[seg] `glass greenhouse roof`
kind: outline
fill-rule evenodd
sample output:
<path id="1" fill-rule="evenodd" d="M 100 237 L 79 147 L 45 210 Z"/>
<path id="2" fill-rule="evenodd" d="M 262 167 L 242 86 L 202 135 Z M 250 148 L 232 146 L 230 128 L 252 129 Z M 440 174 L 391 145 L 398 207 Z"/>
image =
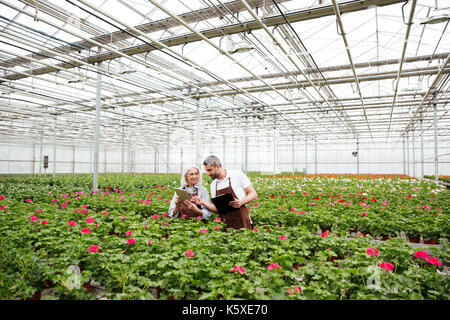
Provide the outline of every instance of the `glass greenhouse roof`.
<path id="1" fill-rule="evenodd" d="M 42 132 L 51 133 L 57 121 L 59 142 L 90 141 L 94 134 L 97 102 L 101 104 L 100 122 L 102 143 L 119 143 L 123 132 L 136 144 L 145 144 L 147 140 L 164 141 L 170 131 L 173 140 L 183 136 L 193 137 L 199 122 L 203 138 L 210 139 L 218 135 L 237 135 L 246 131 L 250 137 L 264 136 L 276 130 L 278 135 L 320 140 L 348 140 L 397 142 L 414 130 L 420 130 L 421 120 L 425 135 L 432 136 L 435 110 L 439 136 L 450 136 L 449 92 L 450 52 L 450 7 L 448 1 L 438 0 L 293 1 L 285 0 L 198 0 L 186 1 L 164 0 L 112 0 L 22 1 L 0 0 L 0 135 L 4 141 L 21 140 L 38 140 Z"/>

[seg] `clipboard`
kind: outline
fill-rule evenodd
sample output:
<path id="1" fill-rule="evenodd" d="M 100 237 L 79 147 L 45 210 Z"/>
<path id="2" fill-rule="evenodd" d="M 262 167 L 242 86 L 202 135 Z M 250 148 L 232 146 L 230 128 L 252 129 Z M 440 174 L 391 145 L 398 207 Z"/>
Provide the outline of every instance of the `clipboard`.
<path id="1" fill-rule="evenodd" d="M 238 210 L 238 208 L 231 207 L 228 203 L 234 200 L 234 198 L 231 193 L 228 193 L 221 195 L 214 198 L 211 198 L 211 200 L 217 209 L 219 214 L 224 214 L 234 210 Z"/>
<path id="2" fill-rule="evenodd" d="M 186 190 L 178 188 L 176 188 L 175 191 L 177 195 L 180 199 L 182 203 L 187 200 L 189 201 L 191 200 L 191 196 L 190 195 Z"/>

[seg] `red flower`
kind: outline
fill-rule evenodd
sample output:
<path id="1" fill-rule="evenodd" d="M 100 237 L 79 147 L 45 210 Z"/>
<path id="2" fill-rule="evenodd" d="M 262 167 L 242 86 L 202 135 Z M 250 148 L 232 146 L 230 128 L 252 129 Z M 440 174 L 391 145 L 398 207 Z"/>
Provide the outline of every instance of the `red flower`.
<path id="1" fill-rule="evenodd" d="M 230 269 L 230 272 L 234 272 L 237 271 L 242 274 L 246 273 L 246 271 L 243 267 L 239 266 L 235 266 L 231 271 Z"/>
<path id="2" fill-rule="evenodd" d="M 270 198 L 275 198 L 275 196 L 273 195 L 271 195 Z"/>
<path id="3" fill-rule="evenodd" d="M 126 236 L 129 236 L 133 234 L 133 232 L 129 230 L 126 231 Z"/>
<path id="4" fill-rule="evenodd" d="M 86 221 L 86 223 L 94 223 L 95 221 L 96 220 L 92 218 L 88 218 L 84 221 Z"/>
<path id="5" fill-rule="evenodd" d="M 323 238 L 328 235 L 329 235 L 331 234 L 327 232 L 323 232 L 321 235 L 322 239 Z"/>
<path id="6" fill-rule="evenodd" d="M 90 247 L 89 252 L 93 252 L 94 253 L 98 252 L 99 248 L 98 245 L 94 245 Z"/>
<path id="7" fill-rule="evenodd" d="M 388 271 L 392 270 L 394 269 L 394 265 L 388 262 L 383 262 L 379 265 L 381 268 L 385 268 L 387 272 Z"/>
<path id="8" fill-rule="evenodd" d="M 128 244 L 133 244 L 137 241 L 133 238 L 129 238 L 127 241 Z"/>
<path id="9" fill-rule="evenodd" d="M 31 221 L 37 221 L 38 220 L 37 216 L 33 215 L 29 216 L 31 217 L 30 220 Z"/>
<path id="10" fill-rule="evenodd" d="M 91 230 L 88 228 L 83 228 L 82 230 L 81 228 L 81 233 L 91 233 Z"/>
<path id="11" fill-rule="evenodd" d="M 39 223 L 44 224 L 48 224 L 48 221 L 44 220 L 43 220 Z"/>
<path id="12" fill-rule="evenodd" d="M 287 236 L 285 235 L 283 235 L 279 237 L 279 240 L 286 240 L 287 238 Z"/>
<path id="13" fill-rule="evenodd" d="M 422 258 L 425 259 L 429 257 L 428 253 L 424 251 L 418 250 L 420 251 L 416 251 L 414 254 L 414 257 L 418 258 Z"/>
<path id="14" fill-rule="evenodd" d="M 188 257 L 193 258 L 194 256 L 194 252 L 190 249 L 189 249 L 185 252 L 185 256 Z"/>
<path id="15" fill-rule="evenodd" d="M 77 226 L 77 223 L 74 221 L 72 220 L 68 222 L 69 227 L 70 226 L 74 226 L 73 227 Z"/>
<path id="16" fill-rule="evenodd" d="M 373 255 L 377 256 L 379 255 L 379 251 L 377 249 L 373 248 L 368 248 L 366 251 L 367 254 L 369 255 Z"/>

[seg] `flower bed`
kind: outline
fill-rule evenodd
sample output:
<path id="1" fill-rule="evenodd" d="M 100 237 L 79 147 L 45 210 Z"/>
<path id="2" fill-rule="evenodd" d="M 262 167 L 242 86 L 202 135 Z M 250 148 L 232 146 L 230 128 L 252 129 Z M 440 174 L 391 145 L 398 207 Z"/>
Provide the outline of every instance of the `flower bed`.
<path id="1" fill-rule="evenodd" d="M 53 178 L 35 177 L 4 178 L 0 184 L 0 251 L 1 299 L 40 298 L 42 290 L 53 288 L 52 299 L 98 299 L 88 285 L 94 280 L 105 288 L 105 297 L 115 299 L 449 299 L 449 278 L 440 274 L 450 258 L 449 233 L 449 190 L 435 188 L 434 183 L 422 182 L 402 176 L 305 175 L 272 179 L 250 175 L 259 198 L 248 206 L 254 225 L 254 230 L 223 230 L 223 225 L 214 215 L 208 223 L 197 220 L 172 219 L 166 216 L 174 187 L 178 186 L 179 175 L 101 175 L 100 192 L 89 192 L 91 176 L 79 175 Z M 426 252 L 414 249 L 398 236 L 403 231 L 410 237 L 420 235 L 425 239 L 435 239 L 441 247 L 428 246 Z M 389 236 L 388 240 L 376 245 L 370 240 L 377 235 Z M 79 266 L 81 276 L 75 276 L 68 266 Z"/>

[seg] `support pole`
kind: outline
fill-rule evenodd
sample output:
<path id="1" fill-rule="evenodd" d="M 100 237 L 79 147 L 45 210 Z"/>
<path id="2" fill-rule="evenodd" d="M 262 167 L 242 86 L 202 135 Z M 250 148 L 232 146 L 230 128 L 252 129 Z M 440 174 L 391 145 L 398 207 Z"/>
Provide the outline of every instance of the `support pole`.
<path id="1" fill-rule="evenodd" d="M 315 174 L 317 174 L 317 139 L 315 139 L 315 151 L 314 149 L 315 153 Z"/>
<path id="2" fill-rule="evenodd" d="M 405 153 L 405 138 L 404 136 L 402 141 L 403 149 L 403 175 L 406 175 L 406 164 L 405 160 L 406 162 Z"/>
<path id="3" fill-rule="evenodd" d="M 309 173 L 308 172 L 308 158 L 307 154 L 308 150 L 308 141 L 306 136 L 305 141 L 305 174 Z"/>
<path id="4" fill-rule="evenodd" d="M 245 174 L 248 175 L 248 117 L 246 117 L 245 120 L 245 141 L 244 145 L 245 149 L 244 153 L 245 151 L 244 157 L 245 155 Z"/>
<path id="5" fill-rule="evenodd" d="M 360 172 L 359 159 L 360 154 L 359 153 L 359 140 L 357 137 L 357 156 L 356 154 L 357 162 L 357 174 L 361 173 Z"/>
<path id="6" fill-rule="evenodd" d="M 180 159 L 180 174 L 183 174 L 183 143 L 181 144 Z"/>
<path id="7" fill-rule="evenodd" d="M 415 140 L 414 129 L 412 132 L 412 162 L 413 176 L 416 177 L 415 172 Z"/>
<path id="8" fill-rule="evenodd" d="M 199 99 L 197 99 L 196 112 L 196 119 L 195 138 L 195 164 L 200 168 L 202 168 L 201 163 L 202 165 L 201 158 L 201 146 L 200 127 L 200 106 Z"/>
<path id="9" fill-rule="evenodd" d="M 125 128 L 123 124 L 122 127 L 122 144 L 121 165 L 121 173 L 124 173 L 124 164 L 125 150 L 124 152 L 125 144 Z"/>
<path id="10" fill-rule="evenodd" d="M 434 156 L 435 168 L 435 181 L 437 185 L 439 183 L 438 166 L 438 150 L 437 131 L 437 106 L 435 102 L 434 107 L 434 150 L 435 158 Z"/>
<path id="11" fill-rule="evenodd" d="M 43 164 L 43 133 L 41 130 L 40 135 L 40 152 L 39 169 L 39 175 L 41 175 L 42 168 Z"/>
<path id="12" fill-rule="evenodd" d="M 273 143 L 273 148 L 274 158 L 273 163 L 274 161 L 274 166 L 273 179 L 275 179 L 277 168 L 277 140 L 276 133 L 277 135 L 276 129 L 274 126 L 274 133 L 273 138 L 274 136 Z M 274 181 L 275 183 L 275 180 Z"/>
<path id="13" fill-rule="evenodd" d="M 423 180 L 424 176 L 424 157 L 423 140 L 423 119 L 420 120 L 421 138 L 421 177 Z"/>
<path id="14" fill-rule="evenodd" d="M 409 169 L 410 164 L 409 161 L 409 132 L 407 132 L 406 141 L 406 157 L 407 161 L 406 159 L 407 167 L 407 175 L 410 176 Z"/>
<path id="15" fill-rule="evenodd" d="M 97 72 L 96 95 L 96 102 L 95 125 L 94 148 L 93 171 L 93 191 L 98 191 L 98 177 L 99 155 L 99 145 L 100 125 L 100 121 L 101 99 L 101 73 Z M 100 63 L 97 64 L 100 66 Z"/>
<path id="16" fill-rule="evenodd" d="M 167 138 L 166 155 L 166 159 L 167 173 L 171 172 L 170 171 L 169 165 L 170 155 L 170 133 L 167 134 Z"/>
<path id="17" fill-rule="evenodd" d="M 53 152 L 53 178 L 57 177 L 56 176 L 56 146 L 57 128 L 57 118 L 55 114 L 54 121 L 54 135 Z"/>
<path id="18" fill-rule="evenodd" d="M 294 177 L 295 173 L 295 146 L 294 133 L 292 136 L 292 174 Z"/>

